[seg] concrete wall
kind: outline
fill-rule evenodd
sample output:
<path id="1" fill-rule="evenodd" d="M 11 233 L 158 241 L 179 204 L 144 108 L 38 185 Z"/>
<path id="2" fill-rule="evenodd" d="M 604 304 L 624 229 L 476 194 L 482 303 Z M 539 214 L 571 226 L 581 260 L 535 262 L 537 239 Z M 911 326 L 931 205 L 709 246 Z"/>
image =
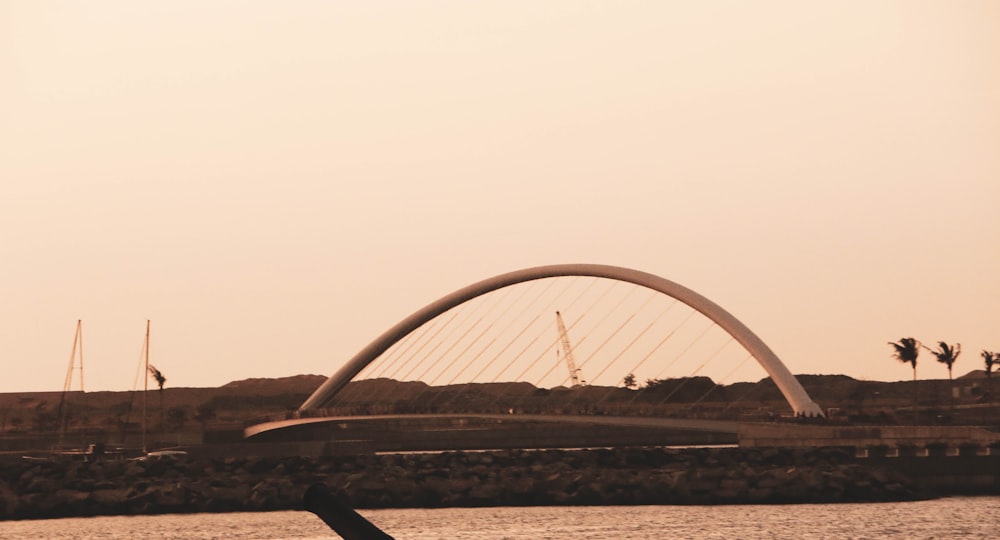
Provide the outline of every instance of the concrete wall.
<path id="1" fill-rule="evenodd" d="M 866 448 L 883 446 L 896 447 L 960 446 L 969 444 L 983 446 L 1000 443 L 1000 434 L 982 428 L 957 426 L 882 426 L 862 427 L 828 426 L 793 424 L 761 424 L 749 423 L 740 425 L 739 441 L 740 447 L 812 447 L 835 446 Z"/>

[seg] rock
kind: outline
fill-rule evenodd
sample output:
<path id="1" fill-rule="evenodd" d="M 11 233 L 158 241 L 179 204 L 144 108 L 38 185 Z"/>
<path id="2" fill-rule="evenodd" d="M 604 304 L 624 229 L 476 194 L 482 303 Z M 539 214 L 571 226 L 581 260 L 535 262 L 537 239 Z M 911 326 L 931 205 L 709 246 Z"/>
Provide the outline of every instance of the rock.
<path id="1" fill-rule="evenodd" d="M 841 450 L 723 449 L 698 449 L 626 448 L 570 451 L 563 450 L 344 456 L 313 459 L 296 458 L 261 458 L 189 459 L 175 462 L 13 463 L 0 469 L 0 519 L 170 512 L 217 512 L 298 508 L 307 486 L 322 482 L 341 492 L 357 508 L 572 504 L 694 504 L 911 500 L 919 495 L 907 478 L 894 470 L 873 468 Z"/>
<path id="2" fill-rule="evenodd" d="M 772 502 L 774 500 L 775 496 L 774 490 L 770 488 L 753 487 L 748 489 L 747 494 L 747 502 L 759 504 L 762 503 Z"/>
<path id="3" fill-rule="evenodd" d="M 17 493 L 5 482 L 0 482 L 0 520 L 13 518 L 19 514 L 19 509 L 20 499 Z"/>
<path id="4" fill-rule="evenodd" d="M 91 495 L 91 499 L 94 506 L 98 509 L 103 509 L 108 511 L 108 513 L 120 513 L 125 506 L 128 495 L 128 490 L 124 488 L 115 488 L 113 489 L 103 489 L 95 490 Z"/>

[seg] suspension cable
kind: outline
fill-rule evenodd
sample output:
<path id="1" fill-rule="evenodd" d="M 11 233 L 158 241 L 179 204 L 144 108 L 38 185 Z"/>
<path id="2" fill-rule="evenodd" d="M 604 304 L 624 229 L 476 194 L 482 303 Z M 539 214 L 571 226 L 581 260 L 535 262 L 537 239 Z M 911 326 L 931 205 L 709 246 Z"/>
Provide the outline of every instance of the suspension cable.
<path id="1" fill-rule="evenodd" d="M 692 403 L 689 408 L 701 402 L 710 394 L 718 388 L 722 386 L 725 381 L 750 360 L 754 356 L 748 355 L 728 372 L 704 394 Z"/>
<path id="2" fill-rule="evenodd" d="M 547 326 L 540 329 L 533 339 L 498 373 L 494 380 L 498 379 L 506 373 L 522 355 L 540 339 L 548 330 Z M 558 335 L 539 355 L 533 362 L 529 362 L 525 368 L 517 375 L 511 379 L 515 381 L 521 380 L 527 372 L 543 357 L 548 355 L 551 350 L 555 347 L 559 340 Z M 568 306 L 570 309 L 574 306 L 591 290 L 603 280 L 594 278 L 575 296 Z M 489 405 L 492 406 L 507 394 L 507 392 L 500 392 Z M 598 302 L 610 292 L 614 287 L 613 282 L 603 293 L 599 295 Z M 497 357 L 505 351 L 514 342 L 510 342 Z M 570 326 L 569 330 L 581 319 L 577 319 Z M 546 308 L 551 310 L 551 304 Z M 568 288 L 562 293 L 568 292 Z M 533 386 L 539 386 L 537 383 Z"/>
<path id="3" fill-rule="evenodd" d="M 665 397 L 656 405 L 660 405 L 665 403 L 675 394 L 690 381 L 693 380 L 694 376 L 722 351 L 730 343 L 734 341 L 731 335 L 728 340 L 711 355 L 693 372 L 688 377 L 681 379 L 680 383 Z"/>
<path id="4" fill-rule="evenodd" d="M 520 293 L 507 306 L 500 315 L 499 319 L 503 319 L 526 297 L 529 292 L 535 288 L 538 282 L 534 281 L 526 287 L 522 287 Z M 495 337 L 487 342 L 486 346 L 482 349 L 457 373 L 452 378 L 448 384 L 452 383 L 477 359 L 497 341 Z M 447 372 L 458 359 L 460 359 L 471 346 L 480 341 L 492 327 L 492 324 L 477 336 L 473 342 L 458 356 L 451 363 L 442 373 L 442 375 Z M 553 282 L 550 279 L 541 292 L 533 297 L 528 306 L 532 305 L 540 299 L 551 287 Z M 430 385 L 417 395 L 415 399 L 418 399 L 424 395 L 431 392 L 435 392 L 439 395 L 442 391 Z M 438 397 L 433 397 L 426 407 L 432 407 Z M 508 321 L 501 333 L 512 324 L 516 317 Z M 522 308 L 521 313 L 525 312 Z"/>
<path id="5" fill-rule="evenodd" d="M 611 365 L 613 365 L 629 350 L 658 322 L 676 305 L 680 302 L 675 299 L 669 305 L 628 343 L 606 366 L 598 376 L 602 375 Z M 612 386 L 604 395 L 595 402 L 595 405 L 599 404 L 611 396 L 618 389 Z M 640 366 L 642 362 L 633 368 L 628 373 L 632 374 Z M 650 357 L 647 354 L 646 358 Z"/>

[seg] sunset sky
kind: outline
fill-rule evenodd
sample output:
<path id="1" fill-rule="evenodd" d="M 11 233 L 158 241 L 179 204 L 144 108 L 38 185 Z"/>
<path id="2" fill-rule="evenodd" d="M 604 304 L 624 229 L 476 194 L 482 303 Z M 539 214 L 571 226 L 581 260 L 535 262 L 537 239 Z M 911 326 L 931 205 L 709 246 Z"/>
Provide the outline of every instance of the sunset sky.
<path id="1" fill-rule="evenodd" d="M 840 373 L 873 380 L 909 380 L 910 368 L 891 359 L 888 342 L 904 337 L 963 344 L 955 375 L 982 368 L 981 349 L 1000 351 L 1000 3 L 992 0 L 828 2 L 439 1 L 291 2 L 237 1 L 0 1 L 0 392 L 62 390 L 76 321 L 83 319 L 87 390 L 131 390 L 146 320 L 152 320 L 151 358 L 173 386 L 217 386 L 237 379 L 330 373 L 386 328 L 444 294 L 493 275 L 536 265 L 587 262 L 636 268 L 681 283 L 723 306 L 759 335 L 795 373 Z M 947 370 L 925 355 L 917 370 L 921 378 L 946 378 Z"/>

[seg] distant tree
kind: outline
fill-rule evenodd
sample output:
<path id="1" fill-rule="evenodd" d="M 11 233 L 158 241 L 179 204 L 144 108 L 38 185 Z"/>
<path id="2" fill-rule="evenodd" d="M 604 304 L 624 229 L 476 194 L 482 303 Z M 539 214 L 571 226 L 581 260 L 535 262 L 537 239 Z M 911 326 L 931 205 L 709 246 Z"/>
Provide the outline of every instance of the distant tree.
<path id="1" fill-rule="evenodd" d="M 59 424 L 59 420 L 56 413 L 43 409 L 36 409 L 34 420 L 35 431 L 41 433 L 49 432 L 56 428 Z"/>
<path id="2" fill-rule="evenodd" d="M 167 420 L 170 427 L 175 430 L 181 430 L 188 418 L 188 409 L 184 407 L 178 406 L 176 407 L 171 407 L 167 412 Z"/>
<path id="3" fill-rule="evenodd" d="M 215 406 L 209 403 L 203 403 L 197 407 L 194 419 L 201 423 L 204 429 L 206 428 L 209 421 L 216 418 L 216 410 Z"/>
<path id="4" fill-rule="evenodd" d="M 149 366 L 149 371 L 151 375 L 154 379 L 158 385 L 160 391 L 162 391 L 166 380 L 165 376 L 154 366 L 151 363 Z"/>
<path id="5" fill-rule="evenodd" d="M 701 376 L 699 377 L 687 377 L 664 379 L 648 379 L 643 390 L 643 395 L 647 398 L 655 400 L 660 404 L 664 403 L 693 402 L 706 394 L 717 385 L 708 377 Z"/>
<path id="6" fill-rule="evenodd" d="M 910 337 L 905 337 L 896 342 L 888 342 L 894 349 L 893 357 L 904 363 L 908 363 L 912 366 L 914 385 L 914 421 L 916 422 L 918 418 L 917 408 L 918 406 L 918 391 L 916 367 L 919 354 L 920 342 L 914 338 Z"/>
<path id="7" fill-rule="evenodd" d="M 957 342 L 953 347 L 943 341 L 938 341 L 938 349 L 930 351 L 936 358 L 938 362 L 946 365 L 948 370 L 949 378 L 949 400 L 953 406 L 954 396 L 952 370 L 954 364 L 961 352 L 961 345 Z"/>
<path id="8" fill-rule="evenodd" d="M 107 412 L 109 419 L 105 424 L 116 426 L 122 431 L 120 436 L 124 437 L 125 430 L 130 420 L 131 406 L 131 401 L 127 402 L 122 402 L 112 405 Z"/>
<path id="9" fill-rule="evenodd" d="M 636 376 L 632 373 L 630 373 L 625 376 L 623 380 L 623 384 L 626 388 L 631 389 L 635 389 L 637 385 Z"/>
<path id="10" fill-rule="evenodd" d="M 899 342 L 888 342 L 894 349 L 893 357 L 904 363 L 909 363 L 912 367 L 914 375 L 914 381 L 916 381 L 916 369 L 919 350 L 921 346 L 920 342 L 913 338 L 908 337 L 901 338 Z"/>
<path id="11" fill-rule="evenodd" d="M 994 353 L 990 351 L 984 350 L 980 353 L 984 360 L 984 364 L 986 369 L 987 383 L 987 395 L 992 399 L 991 377 L 992 369 L 995 364 L 1000 363 L 1000 353 Z"/>
<path id="12" fill-rule="evenodd" d="M 166 379 L 164 375 L 154 366 L 151 363 L 148 368 L 150 374 L 154 379 L 158 385 L 160 406 L 161 425 L 162 427 L 164 423 L 163 394 L 164 386 Z"/>
<path id="13" fill-rule="evenodd" d="M 938 349 L 930 351 L 936 356 L 937 361 L 946 365 L 949 373 L 949 380 L 952 380 L 952 368 L 954 364 L 961 352 L 961 343 L 956 343 L 954 347 L 943 341 L 938 341 Z"/>

